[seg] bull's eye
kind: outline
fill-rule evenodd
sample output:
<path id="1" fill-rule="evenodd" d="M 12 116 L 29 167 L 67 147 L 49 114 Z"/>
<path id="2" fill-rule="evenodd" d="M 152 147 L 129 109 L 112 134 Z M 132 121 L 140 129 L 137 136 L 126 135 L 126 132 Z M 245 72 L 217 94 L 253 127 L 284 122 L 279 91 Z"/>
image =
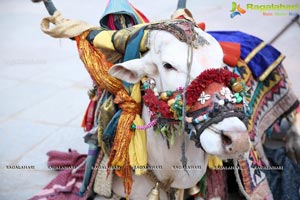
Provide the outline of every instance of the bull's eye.
<path id="1" fill-rule="evenodd" d="M 165 69 L 170 70 L 176 70 L 176 68 L 175 68 L 169 63 L 164 63 L 163 66 Z"/>

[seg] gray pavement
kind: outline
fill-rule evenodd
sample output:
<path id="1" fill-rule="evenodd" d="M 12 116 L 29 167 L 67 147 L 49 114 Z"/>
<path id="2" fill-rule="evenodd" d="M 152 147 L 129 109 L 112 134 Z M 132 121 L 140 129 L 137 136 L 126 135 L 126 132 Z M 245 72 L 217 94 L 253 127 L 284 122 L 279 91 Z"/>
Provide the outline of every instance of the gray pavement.
<path id="1" fill-rule="evenodd" d="M 84 134 L 80 126 L 81 120 L 88 102 L 86 92 L 91 83 L 89 76 L 77 55 L 75 43 L 67 39 L 53 39 L 41 32 L 39 26 L 41 18 L 47 15 L 42 4 L 33 4 L 28 0 L 0 1 L 0 23 L 1 27 L 0 36 L 1 40 L 0 59 L 0 200 L 18 200 L 27 199 L 35 194 L 53 178 L 57 173 L 47 169 L 47 158 L 46 153 L 50 150 L 58 150 L 65 151 L 69 148 L 75 149 L 82 153 L 86 151 L 87 147 L 83 142 L 82 138 Z M 187 5 L 194 15 L 195 20 L 206 22 L 207 30 L 240 30 L 257 36 L 268 42 L 291 20 L 293 16 L 264 16 L 258 11 L 249 11 L 244 15 L 238 16 L 233 19 L 229 17 L 232 1 L 224 0 L 208 1 L 188 0 Z M 273 44 L 287 56 L 284 63 L 294 89 L 298 97 L 300 97 L 300 67 L 299 63 L 300 51 L 300 28 L 299 24 L 293 24 L 288 31 Z M 57 6 L 67 18 L 84 20 L 96 26 L 106 4 L 106 0 L 89 0 L 88 3 L 78 0 L 70 1 L 56 1 Z M 152 20 L 167 19 L 174 10 L 176 5 L 175 1 L 167 0 L 155 2 L 151 1 L 131 0 L 132 4 L 141 10 Z M 7 167 L 16 165 L 23 165 L 34 166 L 35 170 L 27 170 L 7 169 Z M 299 0 L 280 1 L 275 0 L 271 3 L 300 4 Z M 240 2 L 243 8 L 249 2 L 245 0 Z M 271 2 L 265 0 L 261 1 L 250 1 L 256 3 Z"/>

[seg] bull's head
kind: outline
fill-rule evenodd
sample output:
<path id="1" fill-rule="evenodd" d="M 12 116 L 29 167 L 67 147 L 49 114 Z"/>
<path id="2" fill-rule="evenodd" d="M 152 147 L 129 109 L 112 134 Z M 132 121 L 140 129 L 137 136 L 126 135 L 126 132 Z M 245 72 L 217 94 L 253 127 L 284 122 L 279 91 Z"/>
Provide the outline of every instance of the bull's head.
<path id="1" fill-rule="evenodd" d="M 150 31 L 149 36 L 148 47 L 149 51 L 143 55 L 141 59 L 136 59 L 114 65 L 109 71 L 110 74 L 120 79 L 130 83 L 136 83 L 146 76 L 151 80 L 150 84 L 155 84 L 154 96 L 159 97 L 163 92 L 170 91 L 175 91 L 168 98 L 172 98 L 186 86 L 187 78 L 191 82 L 197 78 L 199 74 L 208 69 L 215 68 L 221 68 L 223 64 L 223 52 L 218 42 L 210 35 L 198 28 L 186 29 L 186 27 L 182 30 L 188 35 L 192 35 L 192 37 L 187 37 L 187 41 L 179 41 L 177 35 L 168 31 L 154 30 Z M 226 103 L 226 97 L 222 98 L 219 94 L 225 83 L 231 81 L 227 80 L 222 83 L 218 83 L 214 92 L 208 84 L 198 96 L 195 96 L 192 105 L 188 105 L 193 112 L 187 113 L 187 124 L 193 124 L 187 129 L 196 141 L 196 146 L 201 147 L 208 153 L 217 155 L 223 158 L 229 158 L 234 157 L 245 152 L 249 149 L 249 141 L 247 129 L 241 118 L 241 113 L 235 116 L 233 107 Z M 207 88 L 211 93 L 207 106 L 204 106 L 206 110 L 201 109 L 196 106 L 201 100 L 201 95 Z M 225 104 L 219 113 L 215 112 L 213 105 L 224 99 Z M 206 125 L 202 127 L 201 117 L 204 116 L 203 125 L 207 121 Z M 196 115 L 190 114 L 198 111 Z M 218 116 L 218 120 L 212 120 L 217 118 Z M 199 120 L 195 122 L 195 118 Z M 167 102 L 169 99 L 164 100 Z M 207 117 L 203 115 L 207 114 Z"/>

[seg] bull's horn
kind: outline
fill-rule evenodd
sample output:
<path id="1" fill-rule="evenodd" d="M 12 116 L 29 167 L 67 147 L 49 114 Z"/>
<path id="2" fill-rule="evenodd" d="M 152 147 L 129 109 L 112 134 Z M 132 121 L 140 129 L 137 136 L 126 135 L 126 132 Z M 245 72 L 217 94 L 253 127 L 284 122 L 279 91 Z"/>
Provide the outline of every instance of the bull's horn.
<path id="1" fill-rule="evenodd" d="M 57 11 L 56 7 L 55 7 L 53 2 L 51 1 L 53 0 L 32 0 L 33 3 L 38 3 L 43 1 L 45 6 L 47 10 L 50 15 L 53 15 L 55 11 Z"/>
<path id="2" fill-rule="evenodd" d="M 186 8 L 186 0 L 178 0 L 177 9 L 178 11 L 178 9 L 182 9 Z"/>
<path id="3" fill-rule="evenodd" d="M 190 11 L 186 8 L 186 0 L 178 0 L 177 8 L 175 12 L 171 15 L 171 19 L 176 19 L 182 16 L 186 19 L 187 19 L 195 23 L 195 20 L 194 20 L 192 15 Z"/>

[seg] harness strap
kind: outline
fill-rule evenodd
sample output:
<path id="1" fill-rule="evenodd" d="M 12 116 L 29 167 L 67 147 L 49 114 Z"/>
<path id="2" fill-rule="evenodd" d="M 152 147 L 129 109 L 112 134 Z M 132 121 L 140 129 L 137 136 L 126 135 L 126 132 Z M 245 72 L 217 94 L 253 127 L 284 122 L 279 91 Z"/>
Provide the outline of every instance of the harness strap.
<path id="1" fill-rule="evenodd" d="M 200 137 L 204 130 L 209 127 L 213 124 L 215 124 L 221 121 L 226 118 L 231 117 L 237 117 L 240 119 L 245 120 L 245 114 L 242 112 L 225 112 L 227 113 L 222 113 L 208 120 L 204 123 L 201 126 L 197 131 L 196 129 L 197 133 L 196 134 L 194 133 L 190 136 L 192 141 L 194 141 L 197 148 L 201 148 L 204 150 L 202 146 L 200 141 Z"/>

